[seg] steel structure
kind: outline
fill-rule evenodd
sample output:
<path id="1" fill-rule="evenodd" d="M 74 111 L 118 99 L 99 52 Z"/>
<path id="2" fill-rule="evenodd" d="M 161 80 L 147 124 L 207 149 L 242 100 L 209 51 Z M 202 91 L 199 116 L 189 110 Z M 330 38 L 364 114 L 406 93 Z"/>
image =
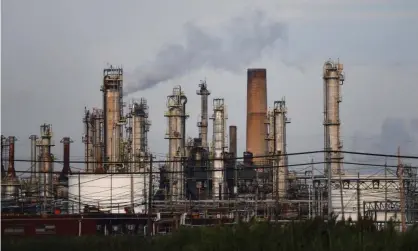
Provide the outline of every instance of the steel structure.
<path id="1" fill-rule="evenodd" d="M 212 184 L 212 197 L 214 198 L 221 199 L 226 192 L 225 172 L 224 167 L 224 159 L 223 159 L 226 146 L 226 121 L 227 117 L 226 112 L 226 107 L 224 103 L 224 99 L 213 99 L 213 115 L 211 118 L 213 121 L 213 153 L 214 159 L 213 163 Z"/>
<path id="2" fill-rule="evenodd" d="M 197 125 L 199 129 L 199 137 L 202 141 L 202 147 L 207 148 L 208 148 L 208 96 L 210 95 L 210 91 L 207 89 L 207 85 L 205 80 L 204 80 L 200 82 L 199 86 L 200 88 L 196 93 L 201 96 L 201 116 L 200 120 L 197 124 Z"/>

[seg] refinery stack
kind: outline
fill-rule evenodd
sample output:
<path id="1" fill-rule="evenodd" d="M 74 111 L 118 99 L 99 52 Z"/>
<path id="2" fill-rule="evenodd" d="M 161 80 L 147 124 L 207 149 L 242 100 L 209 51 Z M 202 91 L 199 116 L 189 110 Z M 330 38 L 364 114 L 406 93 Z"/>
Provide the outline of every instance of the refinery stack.
<path id="1" fill-rule="evenodd" d="M 63 148 L 63 159 L 58 161 L 52 153 L 54 145 L 52 125 L 44 124 L 40 126 L 40 135 L 30 135 L 31 154 L 30 173 L 22 178 L 15 174 L 15 137 L 2 137 L 2 205 L 16 206 L 19 202 L 37 206 L 38 210 L 49 212 L 58 208 L 60 213 L 79 214 L 93 210 L 109 213 L 148 213 L 150 209 L 154 212 L 183 212 L 192 201 L 201 213 L 207 213 L 209 208 L 215 210 L 217 217 L 231 217 L 221 210 L 232 207 L 235 215 L 274 214 L 277 218 L 277 208 L 281 208 L 278 217 L 295 217 L 291 212 L 308 217 L 335 212 L 341 216 L 354 218 L 357 212 L 350 198 L 356 194 L 355 180 L 364 179 L 365 188 L 369 183 L 373 189 L 362 192 L 358 199 L 366 203 L 372 198 L 372 190 L 382 192 L 386 183 L 372 183 L 383 178 L 356 177 L 343 168 L 340 109 L 341 97 L 341 86 L 344 80 L 343 64 L 329 60 L 323 65 L 324 111 L 324 174 L 303 178 L 290 168 L 287 149 L 288 104 L 282 94 L 271 101 L 267 101 L 267 69 L 257 68 L 247 70 L 247 97 L 246 120 L 246 146 L 243 154 L 237 152 L 239 144 L 244 144 L 243 140 L 238 141 L 238 127 L 232 123 L 228 124 L 228 100 L 224 98 L 210 99 L 210 85 L 203 80 L 198 84 L 196 94 L 200 96 L 200 118 L 197 122 L 195 139 L 186 134 L 187 109 L 188 101 L 187 94 L 181 86 L 175 86 L 167 96 L 167 109 L 164 115 L 167 119 L 165 138 L 168 144 L 167 158 L 156 165 L 151 164 L 153 160 L 148 143 L 148 134 L 152 128 L 149 118 L 150 108 L 145 97 L 126 102 L 123 95 L 124 81 L 122 68 L 111 66 L 103 70 L 103 80 L 100 86 L 104 101 L 96 108 L 85 108 L 83 119 L 84 170 L 76 172 L 70 165 L 70 147 L 72 140 L 65 136 L 61 141 Z M 390 188 L 385 190 L 389 200 L 399 200 L 399 193 Z M 397 188 L 399 183 L 396 176 L 392 187 Z M 62 168 L 54 163 L 62 161 Z M 212 133 L 207 129 L 212 122 Z M 212 103 L 212 111 L 208 110 Z M 325 204 L 324 197 L 329 200 Z"/>

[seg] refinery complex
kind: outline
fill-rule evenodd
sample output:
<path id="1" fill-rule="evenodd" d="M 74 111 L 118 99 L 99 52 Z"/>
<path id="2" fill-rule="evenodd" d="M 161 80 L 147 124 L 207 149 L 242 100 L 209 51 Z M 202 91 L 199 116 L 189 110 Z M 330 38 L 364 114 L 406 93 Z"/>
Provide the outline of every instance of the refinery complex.
<path id="1" fill-rule="evenodd" d="M 19 229 L 23 234 L 46 230 L 55 233 L 83 234 L 145 231 L 143 226 L 150 226 L 153 233 L 167 232 L 180 225 L 204 225 L 228 223 L 255 218 L 261 220 L 284 221 L 334 215 L 340 218 L 356 220 L 360 217 L 369 217 L 378 224 L 384 224 L 390 220 L 398 222 L 402 229 L 417 221 L 416 208 L 416 170 L 407 165 L 399 164 L 397 172 L 379 176 L 363 176 L 343 169 L 344 152 L 341 135 L 340 105 L 342 101 L 341 91 L 345 78 L 342 63 L 330 60 L 323 64 L 323 92 L 324 108 L 323 112 L 324 144 L 320 153 L 324 155 L 323 172 L 319 175 L 310 170 L 300 174 L 294 171 L 288 159 L 286 129 L 290 122 L 285 98 L 279 97 L 272 102 L 267 100 L 267 69 L 247 69 L 246 149 L 244 153 L 237 153 L 237 127 L 230 120 L 228 125 L 227 99 L 219 98 L 211 99 L 210 85 L 203 80 L 197 86 L 196 95 L 200 95 L 200 118 L 197 122 L 197 138 L 186 135 L 187 108 L 190 104 L 181 86 L 175 86 L 167 96 L 167 109 L 164 115 L 167 119 L 166 139 L 168 156 L 165 161 L 155 161 L 149 148 L 147 135 L 153 123 L 148 119 L 149 111 L 146 98 L 141 98 L 125 104 L 123 69 L 118 67 L 104 68 L 101 89 L 103 100 L 101 108 L 85 109 L 82 120 L 85 130 L 82 137 L 85 148 L 84 171 L 72 170 L 70 156 L 71 139 L 67 136 L 61 140 L 64 157 L 58 170 L 52 151 L 53 125 L 46 124 L 40 125 L 40 135 L 30 135 L 28 142 L 31 146 L 31 172 L 18 176 L 15 169 L 15 136 L 2 136 L 1 150 L 2 158 L 2 235 L 15 228 L 20 219 L 30 217 L 42 222 L 44 229 L 40 230 L 33 224 Z M 66 225 L 56 219 L 67 219 Z M 207 110 L 211 101 L 212 111 Z M 212 132 L 207 129 L 211 122 Z"/>

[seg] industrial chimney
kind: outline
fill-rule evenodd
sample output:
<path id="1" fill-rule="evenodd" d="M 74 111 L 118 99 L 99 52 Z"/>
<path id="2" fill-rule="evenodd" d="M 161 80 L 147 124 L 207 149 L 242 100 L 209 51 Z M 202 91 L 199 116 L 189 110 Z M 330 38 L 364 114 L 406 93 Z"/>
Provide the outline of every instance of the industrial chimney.
<path id="1" fill-rule="evenodd" d="M 247 74 L 247 117 L 246 140 L 246 151 L 252 153 L 255 158 L 254 163 L 261 163 L 262 159 L 255 157 L 266 155 L 266 145 L 265 136 L 267 132 L 267 124 L 266 126 L 265 121 L 267 110 L 267 94 L 266 73 L 266 69 L 248 69 Z"/>
<path id="2" fill-rule="evenodd" d="M 233 154 L 235 159 L 237 156 L 237 126 L 233 125 L 229 126 L 229 152 Z"/>

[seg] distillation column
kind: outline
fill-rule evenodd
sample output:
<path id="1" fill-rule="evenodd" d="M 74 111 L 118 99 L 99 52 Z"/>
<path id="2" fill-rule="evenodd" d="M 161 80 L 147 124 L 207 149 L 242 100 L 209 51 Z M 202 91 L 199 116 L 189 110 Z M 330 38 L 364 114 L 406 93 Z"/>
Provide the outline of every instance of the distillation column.
<path id="1" fill-rule="evenodd" d="M 269 110 L 267 113 L 266 119 L 267 131 L 266 136 L 267 146 L 267 150 L 268 154 L 273 155 L 275 154 L 275 143 L 274 124 L 275 117 L 274 114 L 274 110 Z"/>
<path id="2" fill-rule="evenodd" d="M 4 169 L 5 173 L 7 173 L 6 170 L 9 166 L 9 142 L 8 138 L 2 135 L 1 140 L 1 147 L 2 151 L 1 156 L 2 166 L 5 170 Z"/>
<path id="3" fill-rule="evenodd" d="M 103 93 L 104 127 L 104 142 L 105 152 L 104 161 L 112 163 L 104 168 L 111 172 L 115 172 L 118 166 L 117 163 L 120 159 L 120 148 L 122 141 L 123 134 L 122 125 L 126 122 L 122 115 L 123 113 L 123 102 L 122 97 L 123 89 L 123 70 L 120 68 L 113 68 L 111 65 L 110 68 L 104 69 L 104 74 L 103 85 L 101 89 Z"/>
<path id="4" fill-rule="evenodd" d="M 35 188 L 33 186 L 37 180 L 37 171 L 36 167 L 37 157 L 37 144 L 38 136 L 36 135 L 32 135 L 28 138 L 31 140 L 31 166 L 30 170 L 31 174 L 30 179 L 31 189 Z"/>
<path id="5" fill-rule="evenodd" d="M 237 156 L 237 126 L 233 125 L 230 125 L 229 128 L 229 153 L 233 154 L 234 158 L 238 157 Z"/>
<path id="6" fill-rule="evenodd" d="M 85 128 L 84 134 L 82 138 L 82 142 L 85 144 L 85 172 L 90 173 L 94 171 L 94 166 L 93 168 L 94 163 L 94 159 L 93 154 L 94 153 L 93 148 L 93 141 L 92 137 L 93 131 L 92 116 L 90 112 L 90 111 L 85 108 L 85 114 L 83 120 L 83 121 Z"/>
<path id="7" fill-rule="evenodd" d="M 275 101 L 273 113 L 274 113 L 274 127 L 272 128 L 274 132 L 274 151 L 276 154 L 275 162 L 273 170 L 273 192 L 277 198 L 283 199 L 285 197 L 287 189 L 288 162 L 287 152 L 286 135 L 286 124 L 291 122 L 287 117 L 287 109 L 286 104 L 284 98 L 280 101 Z"/>
<path id="8" fill-rule="evenodd" d="M 15 136 L 10 136 L 8 137 L 9 151 L 9 157 L 8 155 L 9 160 L 8 164 L 7 177 L 12 180 L 14 180 L 16 179 L 15 166 L 15 144 L 16 140 L 17 140 Z"/>
<path id="9" fill-rule="evenodd" d="M 19 195 L 19 190 L 20 184 L 16 176 L 15 167 L 15 145 L 16 137 L 10 136 L 6 138 L 2 138 L 2 142 L 3 150 L 8 147 L 8 151 L 3 151 L 2 161 L 3 157 L 7 157 L 4 159 L 8 159 L 7 166 L 7 172 L 4 180 L 2 180 L 2 201 L 11 200 L 16 200 Z"/>
<path id="10" fill-rule="evenodd" d="M 135 172 L 144 171 L 142 164 L 146 157 L 148 152 L 147 145 L 147 134 L 149 130 L 150 125 L 150 121 L 148 119 L 148 107 L 147 102 L 145 98 L 141 98 L 140 102 L 134 102 L 131 106 L 130 122 L 131 122 L 130 128 L 131 138 L 132 136 L 131 145 L 133 168 L 131 169 Z"/>
<path id="11" fill-rule="evenodd" d="M 226 122 L 226 114 L 225 110 L 224 99 L 213 99 L 213 111 L 214 113 L 211 119 L 213 120 L 213 131 L 214 157 L 212 179 L 212 197 L 221 200 L 226 191 L 225 187 L 224 168 L 223 154 L 226 146 L 225 141 L 226 136 L 225 132 Z"/>
<path id="12" fill-rule="evenodd" d="M 93 154 L 93 160 L 94 162 L 92 167 L 92 171 L 95 172 L 99 172 L 99 173 L 104 171 L 102 163 L 103 163 L 104 149 L 104 139 L 103 135 L 104 121 L 103 109 L 93 108 L 93 111 L 91 115 L 92 134 Z"/>
<path id="13" fill-rule="evenodd" d="M 45 206 L 48 200 L 52 199 L 54 197 L 53 182 L 53 156 L 51 153 L 51 147 L 54 146 L 52 142 L 52 125 L 48 124 L 44 124 L 40 126 L 40 140 L 38 141 L 39 151 L 39 171 L 38 169 L 39 175 L 39 192 L 40 200 L 43 200 Z"/>
<path id="14" fill-rule="evenodd" d="M 8 158 L 7 153 L 8 155 L 8 148 L 6 140 L 6 137 L 3 135 L 1 135 L 1 159 L 2 173 L 2 177 L 3 179 L 6 175 L 6 171 L 5 169 L 7 165 L 7 161 L 6 161 Z"/>
<path id="15" fill-rule="evenodd" d="M 181 161 L 184 156 L 184 141 L 185 125 L 183 125 L 185 121 L 186 115 L 184 111 L 187 99 L 180 86 L 173 87 L 173 93 L 167 97 L 167 105 L 168 111 L 164 114 L 168 119 L 168 130 L 165 138 L 169 140 L 168 162 L 168 170 L 170 183 L 169 188 L 170 199 L 181 199 L 184 195 L 184 174 Z"/>
<path id="16" fill-rule="evenodd" d="M 207 149 L 208 147 L 208 96 L 210 95 L 210 91 L 207 88 L 207 86 L 206 81 L 201 81 L 200 85 L 199 83 L 200 90 L 197 91 L 197 95 L 201 95 L 201 119 L 197 124 L 197 125 L 199 129 L 199 137 L 202 141 L 202 147 Z"/>
<path id="17" fill-rule="evenodd" d="M 342 143 L 340 137 L 340 116 L 339 105 L 342 100 L 340 90 L 340 85 L 342 85 L 344 80 L 343 65 L 330 60 L 325 63 L 323 68 L 324 90 L 324 134 L 325 166 L 325 171 L 331 170 L 331 175 L 338 175 L 343 173 L 341 161 L 344 158 L 340 152 L 342 148 Z"/>

